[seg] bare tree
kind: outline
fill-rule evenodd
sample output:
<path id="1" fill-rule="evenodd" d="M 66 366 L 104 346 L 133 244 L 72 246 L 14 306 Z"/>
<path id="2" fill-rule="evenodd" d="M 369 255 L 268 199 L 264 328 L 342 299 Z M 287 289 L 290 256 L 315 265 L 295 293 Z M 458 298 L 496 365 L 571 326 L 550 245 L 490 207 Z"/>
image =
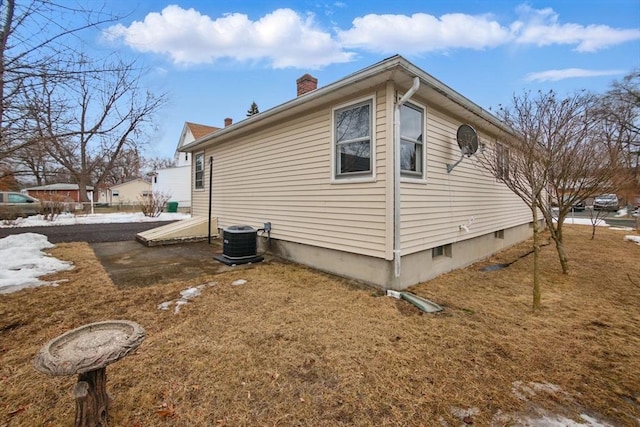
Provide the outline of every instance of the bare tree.
<path id="1" fill-rule="evenodd" d="M 159 169 L 163 169 L 170 168 L 176 166 L 176 161 L 172 158 L 166 158 L 155 157 L 151 158 L 142 158 L 142 167 L 143 171 L 153 172 Z"/>
<path id="2" fill-rule="evenodd" d="M 104 183 L 125 150 L 138 146 L 152 120 L 155 113 L 164 106 L 167 97 L 163 94 L 157 96 L 143 89 L 141 83 L 145 70 L 136 66 L 135 62 L 127 62 L 117 59 L 112 62 L 106 62 L 99 66 L 88 60 L 68 64 L 76 70 L 68 78 L 61 80 L 42 79 L 37 89 L 30 92 L 29 104 L 30 118 L 38 133 L 41 143 L 46 144 L 51 155 L 71 174 L 78 185 L 82 201 L 88 201 L 87 185 L 98 187 Z"/>
<path id="3" fill-rule="evenodd" d="M 60 177 L 64 175 L 61 170 L 61 166 L 57 163 L 49 153 L 45 145 L 36 142 L 31 143 L 27 143 L 13 153 L 12 158 L 18 162 L 14 164 L 13 170 L 15 175 L 21 177 L 27 176 L 35 179 L 36 185 L 44 185 L 59 182 Z"/>
<path id="4" fill-rule="evenodd" d="M 594 193 L 610 187 L 617 159 L 607 145 L 601 142 L 594 133 L 599 118 L 594 111 L 597 98 L 587 93 L 578 93 L 559 100 L 554 91 L 533 93 L 525 92 L 521 96 L 514 95 L 511 106 L 500 108 L 498 115 L 512 130 L 514 134 L 504 134 L 494 149 L 485 150 L 485 154 L 480 157 L 483 165 L 526 203 L 531 209 L 533 222 L 534 272 L 533 308 L 540 307 L 540 294 L 538 264 L 540 220 L 544 220 L 556 247 L 562 270 L 565 274 L 569 272 L 568 257 L 564 247 L 563 230 L 564 221 L 574 205 L 583 201 Z M 550 196 L 557 204 L 557 211 L 553 213 L 549 201 Z"/>
<path id="5" fill-rule="evenodd" d="M 617 156 L 620 166 L 615 177 L 616 187 L 619 193 L 627 203 L 632 203 L 640 194 L 640 68 L 629 74 L 621 81 L 613 83 L 611 89 L 600 98 L 600 103 L 598 112 L 600 119 L 596 130 L 600 139 L 607 144 L 611 153 Z"/>
<path id="6" fill-rule="evenodd" d="M 543 167 L 538 157 L 540 153 L 536 146 L 535 141 L 539 139 L 545 130 L 534 119 L 534 103 L 526 93 L 522 98 L 514 97 L 512 109 L 501 109 L 503 120 L 513 129 L 513 133 L 501 135 L 500 141 L 494 145 L 487 146 L 483 149 L 479 158 L 481 164 L 512 191 L 523 200 L 530 209 L 532 214 L 534 263 L 533 270 L 533 295 L 532 306 L 534 310 L 539 308 L 541 303 L 541 296 L 539 266 L 541 233 L 542 229 L 539 219 L 541 212 L 545 211 L 545 206 L 541 204 L 547 183 L 547 172 Z"/>
<path id="7" fill-rule="evenodd" d="M 141 170 L 142 160 L 138 150 L 136 147 L 123 147 L 120 153 L 113 163 L 110 169 L 106 169 L 106 165 L 101 164 L 97 165 L 93 175 L 96 179 L 102 175 L 105 174 L 104 183 L 111 185 L 119 184 L 138 178 L 142 177 Z"/>
<path id="8" fill-rule="evenodd" d="M 38 142 L 29 137 L 29 113 L 24 96 L 27 89 L 32 88 L 44 79 L 52 80 L 65 78 L 71 70 L 67 66 L 68 61 L 78 57 L 73 47 L 76 41 L 75 37 L 85 30 L 116 21 L 117 17 L 92 4 L 93 9 L 84 9 L 79 5 L 75 7 L 63 2 L 58 3 L 54 0 L 0 0 L 0 163 L 21 148 Z"/>
<path id="9" fill-rule="evenodd" d="M 539 93 L 536 99 L 535 118 L 545 130 L 535 144 L 540 153 L 538 157 L 542 167 L 547 171 L 547 189 L 558 206 L 556 218 L 549 208 L 543 210 L 543 217 L 556 247 L 563 273 L 567 274 L 569 270 L 568 257 L 564 245 L 563 228 L 565 220 L 575 205 L 583 202 L 589 197 L 600 192 L 611 192 L 615 187 L 614 177 L 617 170 L 618 158 L 615 148 L 604 144 L 596 131 L 601 120 L 597 113 L 598 97 L 584 92 L 574 94 L 562 99 L 558 99 L 554 91 Z"/>

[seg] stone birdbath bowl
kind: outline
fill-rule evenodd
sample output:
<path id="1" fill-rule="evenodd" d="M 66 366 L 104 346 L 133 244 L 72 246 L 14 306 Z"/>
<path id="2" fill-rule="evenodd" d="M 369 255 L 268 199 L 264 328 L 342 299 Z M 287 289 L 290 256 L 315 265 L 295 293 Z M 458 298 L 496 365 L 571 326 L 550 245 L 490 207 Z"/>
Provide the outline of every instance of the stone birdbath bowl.
<path id="1" fill-rule="evenodd" d="M 78 381 L 74 389 L 74 394 L 76 401 L 76 411 L 75 426 L 107 426 L 108 410 L 111 400 L 106 390 L 106 366 L 124 357 L 136 349 L 144 339 L 145 335 L 144 329 L 135 322 L 120 320 L 111 320 L 85 325 L 65 333 L 50 341 L 39 351 L 34 360 L 35 369 L 43 373 L 54 376 L 64 376 L 78 374 Z"/>

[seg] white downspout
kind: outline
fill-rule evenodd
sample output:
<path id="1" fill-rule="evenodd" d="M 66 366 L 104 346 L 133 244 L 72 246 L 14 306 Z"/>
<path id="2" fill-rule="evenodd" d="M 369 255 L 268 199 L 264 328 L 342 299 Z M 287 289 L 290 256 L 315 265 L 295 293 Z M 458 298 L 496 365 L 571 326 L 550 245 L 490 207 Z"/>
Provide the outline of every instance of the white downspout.
<path id="1" fill-rule="evenodd" d="M 411 88 L 402 97 L 396 104 L 394 108 L 394 198 L 394 245 L 393 250 L 395 265 L 395 278 L 399 278 L 401 270 L 401 251 L 400 234 L 401 230 L 400 223 L 400 190 L 401 168 L 400 154 L 401 150 L 400 123 L 400 109 L 404 103 L 408 101 L 418 89 L 420 85 L 420 81 L 418 77 L 414 77 L 413 84 Z"/>

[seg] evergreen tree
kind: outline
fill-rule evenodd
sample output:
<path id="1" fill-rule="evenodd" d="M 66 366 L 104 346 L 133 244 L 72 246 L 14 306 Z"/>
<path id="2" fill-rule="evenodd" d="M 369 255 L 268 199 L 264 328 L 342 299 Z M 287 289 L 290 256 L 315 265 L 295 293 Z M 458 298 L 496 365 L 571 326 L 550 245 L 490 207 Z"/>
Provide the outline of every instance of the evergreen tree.
<path id="1" fill-rule="evenodd" d="M 251 104 L 250 108 L 247 112 L 246 116 L 249 117 L 259 113 L 258 105 L 257 105 L 255 101 Z"/>

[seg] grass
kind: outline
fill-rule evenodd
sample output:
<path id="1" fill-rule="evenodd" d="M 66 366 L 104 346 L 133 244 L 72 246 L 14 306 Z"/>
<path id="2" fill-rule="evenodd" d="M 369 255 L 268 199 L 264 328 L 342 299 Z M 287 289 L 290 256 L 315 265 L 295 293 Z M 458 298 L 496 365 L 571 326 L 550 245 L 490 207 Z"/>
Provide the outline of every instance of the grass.
<path id="1" fill-rule="evenodd" d="M 640 418 L 640 246 L 623 240 L 625 232 L 603 229 L 590 241 L 590 226 L 566 226 L 566 237 L 571 273 L 562 275 L 553 245 L 542 248 L 542 310 L 531 311 L 532 256 L 523 257 L 504 270 L 481 272 L 484 265 L 514 261 L 529 249 L 526 243 L 501 252 L 491 259 L 413 287 L 410 291 L 441 304 L 444 312 L 425 315 L 407 302 L 385 297 L 377 290 L 296 265 L 272 262 L 183 282 L 122 290 L 116 288 L 86 243 L 60 244 L 50 252 L 58 258 L 72 261 L 76 268 L 49 278 L 64 281 L 57 287 L 43 287 L 0 296 L 0 426 L 71 426 L 74 418 L 73 377 L 48 377 L 33 369 L 33 357 L 47 341 L 71 329 L 97 320 L 124 319 L 140 322 L 148 336 L 137 351 L 107 368 L 108 388 L 115 401 L 109 413 L 111 426 L 337 426 L 521 425 L 524 418 L 556 414 L 579 421 L 582 413 L 614 425 L 635 426 Z M 179 312 L 157 310 L 158 303 L 179 298 L 179 291 L 203 284 L 202 294 L 183 306 Z M 230 285 L 237 279 L 248 280 L 243 286 Z"/>

